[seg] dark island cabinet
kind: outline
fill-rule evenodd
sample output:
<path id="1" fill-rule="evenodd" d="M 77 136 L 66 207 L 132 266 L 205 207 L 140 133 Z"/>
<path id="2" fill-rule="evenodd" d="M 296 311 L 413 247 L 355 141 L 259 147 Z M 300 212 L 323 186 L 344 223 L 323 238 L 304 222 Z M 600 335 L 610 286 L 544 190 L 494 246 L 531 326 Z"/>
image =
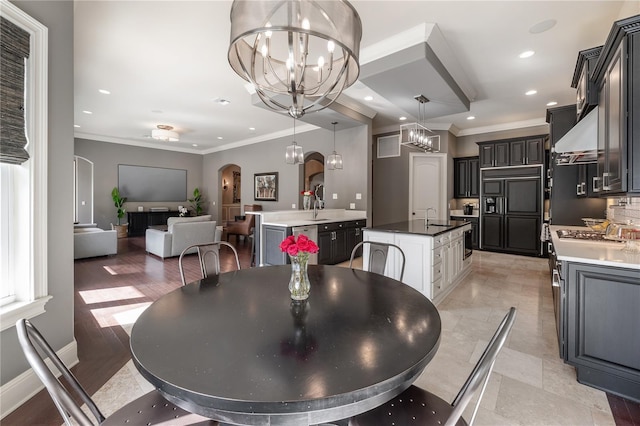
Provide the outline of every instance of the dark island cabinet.
<path id="1" fill-rule="evenodd" d="M 566 322 L 567 326 L 567 363 L 576 367 L 578 381 L 614 394 L 640 402 L 640 315 L 637 310 L 640 305 L 640 270 L 578 263 L 567 262 Z"/>
<path id="2" fill-rule="evenodd" d="M 483 142 L 478 143 L 480 155 L 480 168 L 500 167 L 532 165 L 544 164 L 545 160 L 544 152 L 545 139 L 546 135 L 539 135 L 530 137 L 503 141 Z"/>
<path id="3" fill-rule="evenodd" d="M 169 217 L 179 217 L 179 211 L 162 211 L 158 212 L 144 211 L 143 212 L 135 211 L 133 212 L 127 212 L 127 219 L 129 224 L 128 229 L 128 237 L 144 236 L 148 227 L 151 226 L 166 225 Z"/>
<path id="4" fill-rule="evenodd" d="M 475 198 L 479 197 L 479 182 L 480 178 L 479 165 L 479 157 L 470 157 L 466 158 L 454 158 L 454 188 L 455 186 L 454 195 L 455 198 Z"/>
<path id="5" fill-rule="evenodd" d="M 597 184 L 601 196 L 640 195 L 640 124 L 640 61 L 640 15 L 632 17 L 615 22 L 595 66 L 593 77 L 598 90 L 598 169 Z"/>
<path id="6" fill-rule="evenodd" d="M 450 216 L 451 221 L 452 220 L 465 221 L 470 222 L 472 231 L 472 249 L 479 249 L 479 217 L 459 216 Z"/>

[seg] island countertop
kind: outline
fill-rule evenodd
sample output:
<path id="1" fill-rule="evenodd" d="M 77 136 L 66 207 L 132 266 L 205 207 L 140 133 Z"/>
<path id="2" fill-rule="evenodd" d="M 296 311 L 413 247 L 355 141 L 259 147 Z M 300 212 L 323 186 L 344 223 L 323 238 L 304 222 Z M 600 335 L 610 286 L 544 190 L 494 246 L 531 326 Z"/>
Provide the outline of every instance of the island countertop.
<path id="1" fill-rule="evenodd" d="M 415 234 L 433 237 L 453 230 L 469 224 L 471 222 L 454 220 L 429 220 L 428 226 L 425 226 L 425 219 L 416 219 L 414 220 L 380 225 L 364 228 L 367 230 L 377 232 L 405 233 L 410 234 Z"/>

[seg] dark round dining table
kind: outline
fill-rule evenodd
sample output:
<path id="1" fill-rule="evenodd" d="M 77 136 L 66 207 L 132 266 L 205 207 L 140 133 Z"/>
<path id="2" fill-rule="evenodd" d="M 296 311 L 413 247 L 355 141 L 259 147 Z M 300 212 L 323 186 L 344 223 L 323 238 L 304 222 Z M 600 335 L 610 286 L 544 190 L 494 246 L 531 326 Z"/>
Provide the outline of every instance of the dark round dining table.
<path id="1" fill-rule="evenodd" d="M 291 300 L 288 288 L 291 266 L 283 265 L 239 270 L 196 281 L 162 296 L 144 311 L 133 326 L 130 342 L 133 361 L 140 373 L 170 401 L 187 410 L 228 424 L 312 425 L 344 419 L 369 410 L 393 398 L 413 383 L 434 356 L 440 343 L 441 321 L 437 309 L 425 296 L 408 285 L 375 273 L 334 266 L 310 265 L 308 270 L 311 286 L 310 298 L 300 303 Z"/>

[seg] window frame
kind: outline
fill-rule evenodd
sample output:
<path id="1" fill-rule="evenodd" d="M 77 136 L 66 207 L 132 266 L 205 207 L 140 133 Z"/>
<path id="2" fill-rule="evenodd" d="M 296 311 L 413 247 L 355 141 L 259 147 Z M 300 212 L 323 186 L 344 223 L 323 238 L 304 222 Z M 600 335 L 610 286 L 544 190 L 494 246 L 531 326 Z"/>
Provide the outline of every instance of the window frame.
<path id="1" fill-rule="evenodd" d="M 21 206 L 19 210 L 21 214 L 16 223 L 18 231 L 11 237 L 12 243 L 20 245 L 17 253 L 13 252 L 13 259 L 26 259 L 21 266 L 26 265 L 26 271 L 15 271 L 18 267 L 14 261 L 10 262 L 14 267 L 14 280 L 26 283 L 15 286 L 16 301 L 0 307 L 0 331 L 13 327 L 19 318 L 31 318 L 45 312 L 45 304 L 53 297 L 48 294 L 48 218 L 47 213 L 48 189 L 48 28 L 9 2 L 1 1 L 0 10 L 2 16 L 22 28 L 30 34 L 30 55 L 28 59 L 25 86 L 25 115 L 28 143 L 27 148 L 31 157 L 23 166 L 14 166 L 22 169 L 13 176 L 16 180 L 15 185 L 20 188 L 14 195 L 13 201 Z M 14 210 L 14 219 L 18 216 Z M 20 191 L 28 187 L 28 191 Z"/>

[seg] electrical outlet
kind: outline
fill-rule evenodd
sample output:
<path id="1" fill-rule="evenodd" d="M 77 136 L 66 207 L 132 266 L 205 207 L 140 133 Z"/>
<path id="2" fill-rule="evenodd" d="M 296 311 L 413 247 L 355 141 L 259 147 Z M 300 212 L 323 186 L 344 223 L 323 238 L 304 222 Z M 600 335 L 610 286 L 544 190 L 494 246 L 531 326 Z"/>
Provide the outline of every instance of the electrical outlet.
<path id="1" fill-rule="evenodd" d="M 87 203 L 83 200 L 81 203 L 82 206 L 85 206 L 86 204 Z"/>
<path id="2" fill-rule="evenodd" d="M 216 201 L 212 201 L 212 205 L 215 206 L 216 205 Z"/>
<path id="3" fill-rule="evenodd" d="M 356 207 L 355 203 L 350 203 L 350 209 L 355 209 Z"/>
<path id="4" fill-rule="evenodd" d="M 338 195 L 337 193 L 333 193 L 332 195 L 332 199 L 336 200 L 338 199 Z"/>
<path id="5" fill-rule="evenodd" d="M 362 198 L 362 194 L 360 193 L 356 193 L 356 198 L 357 200 L 361 200 Z"/>
<path id="6" fill-rule="evenodd" d="M 292 209 L 296 209 L 296 205 L 294 202 L 292 205 Z"/>

